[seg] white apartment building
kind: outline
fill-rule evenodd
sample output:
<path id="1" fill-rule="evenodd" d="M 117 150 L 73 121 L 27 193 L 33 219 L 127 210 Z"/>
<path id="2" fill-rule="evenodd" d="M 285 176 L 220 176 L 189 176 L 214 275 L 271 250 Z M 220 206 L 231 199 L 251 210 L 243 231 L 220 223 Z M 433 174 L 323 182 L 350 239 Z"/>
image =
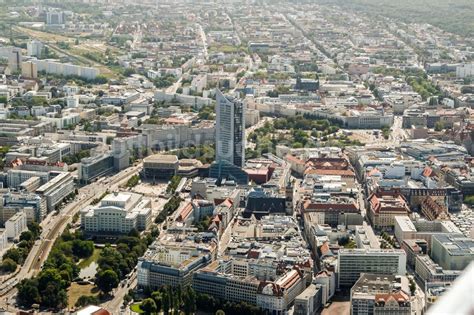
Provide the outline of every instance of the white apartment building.
<path id="1" fill-rule="evenodd" d="M 7 238 L 10 239 L 17 239 L 20 235 L 22 232 L 27 230 L 27 216 L 25 212 L 19 211 L 21 212 L 18 212 L 5 222 L 5 229 L 7 234 Z"/>
<path id="2" fill-rule="evenodd" d="M 113 193 L 108 195 L 102 199 L 99 205 L 95 206 L 89 206 L 81 211 L 81 221 L 82 229 L 87 233 L 93 233 L 125 234 L 134 229 L 141 231 L 146 230 L 151 224 L 151 200 L 139 194 L 131 193 L 122 192 L 118 193 Z"/>
<path id="3" fill-rule="evenodd" d="M 27 43 L 27 52 L 29 56 L 41 57 L 44 46 L 43 43 L 37 40 L 33 40 Z"/>
<path id="4" fill-rule="evenodd" d="M 472 64 L 464 64 L 456 67 L 456 77 L 460 78 L 473 77 L 474 75 L 474 63 L 470 63 Z"/>
<path id="5" fill-rule="evenodd" d="M 22 54 L 21 48 L 10 46 L 2 46 L 4 47 L 0 47 L 0 58 L 4 58 L 8 60 L 8 65 L 13 71 L 17 70 L 21 67 L 22 59 L 23 59 Z"/>
<path id="6" fill-rule="evenodd" d="M 57 62 L 53 60 L 33 60 L 31 61 L 37 65 L 37 71 L 44 71 L 49 74 L 53 74 L 67 76 L 72 75 L 82 77 L 86 79 L 93 79 L 97 77 L 100 73 L 99 69 L 90 67 L 79 66 L 75 65 Z"/>

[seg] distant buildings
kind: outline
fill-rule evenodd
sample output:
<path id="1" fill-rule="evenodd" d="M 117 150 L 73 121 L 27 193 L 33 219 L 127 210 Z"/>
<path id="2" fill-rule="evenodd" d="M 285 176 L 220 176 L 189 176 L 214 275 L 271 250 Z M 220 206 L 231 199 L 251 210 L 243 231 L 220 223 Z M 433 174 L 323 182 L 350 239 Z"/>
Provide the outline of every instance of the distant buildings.
<path id="1" fill-rule="evenodd" d="M 65 24 L 65 16 L 64 12 L 60 11 L 48 11 L 46 14 L 46 24 L 49 25 L 53 26 L 56 25 L 60 25 Z"/>
<path id="2" fill-rule="evenodd" d="M 152 218 L 151 201 L 139 194 L 122 192 L 118 193 L 112 193 L 104 197 L 97 206 L 89 206 L 81 211 L 81 227 L 85 233 L 90 234 L 112 235 L 117 234 L 127 234 L 132 230 L 143 231 L 150 227 Z"/>
<path id="3" fill-rule="evenodd" d="M 243 167 L 245 163 L 245 124 L 244 105 L 241 101 L 229 96 L 225 96 L 217 89 L 216 122 L 216 162 L 226 161 L 238 167 Z"/>
<path id="4" fill-rule="evenodd" d="M 37 65 L 34 63 L 30 61 L 26 61 L 28 62 L 22 62 L 21 67 L 21 72 L 23 77 L 28 78 L 37 78 L 38 74 Z"/>
<path id="5" fill-rule="evenodd" d="M 3 59 L 7 59 L 8 65 L 12 71 L 15 71 L 20 69 L 23 58 L 21 50 L 21 48 L 14 47 L 10 46 L 2 46 L 4 47 L 0 47 L 0 59 L 5 58 Z"/>
<path id="6" fill-rule="evenodd" d="M 49 74 L 53 74 L 65 76 L 76 76 L 91 80 L 95 78 L 100 75 L 100 70 L 96 68 L 80 66 L 70 64 L 62 63 L 52 60 L 40 60 L 34 59 L 30 61 L 35 64 L 38 72 L 44 71 Z"/>
<path id="7" fill-rule="evenodd" d="M 43 43 L 37 40 L 32 40 L 27 43 L 27 52 L 29 56 L 38 57 L 38 58 L 42 56 L 43 51 L 44 47 Z"/>
<path id="8" fill-rule="evenodd" d="M 456 77 L 461 78 L 471 77 L 474 76 L 474 63 L 470 63 L 472 64 L 466 64 L 460 65 L 456 67 Z"/>

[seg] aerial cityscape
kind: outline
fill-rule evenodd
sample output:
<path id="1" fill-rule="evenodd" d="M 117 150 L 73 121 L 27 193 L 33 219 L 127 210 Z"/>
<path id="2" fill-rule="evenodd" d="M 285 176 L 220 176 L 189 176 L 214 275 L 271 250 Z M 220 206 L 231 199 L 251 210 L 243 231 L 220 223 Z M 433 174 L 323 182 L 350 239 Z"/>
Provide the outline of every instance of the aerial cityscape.
<path id="1" fill-rule="evenodd" d="M 474 311 L 474 0 L 0 0 L 0 314 L 155 315 L 473 315 Z"/>

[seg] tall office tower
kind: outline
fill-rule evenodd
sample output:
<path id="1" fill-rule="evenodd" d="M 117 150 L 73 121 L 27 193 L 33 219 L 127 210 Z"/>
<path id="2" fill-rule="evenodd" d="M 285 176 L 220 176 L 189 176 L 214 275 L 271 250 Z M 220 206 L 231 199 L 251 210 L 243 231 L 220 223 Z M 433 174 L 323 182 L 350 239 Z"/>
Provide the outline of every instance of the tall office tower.
<path id="1" fill-rule="evenodd" d="M 245 131 L 244 106 L 243 102 L 230 96 L 224 96 L 220 90 L 217 90 L 216 123 L 216 162 L 226 161 L 239 167 L 243 167 L 245 162 Z"/>

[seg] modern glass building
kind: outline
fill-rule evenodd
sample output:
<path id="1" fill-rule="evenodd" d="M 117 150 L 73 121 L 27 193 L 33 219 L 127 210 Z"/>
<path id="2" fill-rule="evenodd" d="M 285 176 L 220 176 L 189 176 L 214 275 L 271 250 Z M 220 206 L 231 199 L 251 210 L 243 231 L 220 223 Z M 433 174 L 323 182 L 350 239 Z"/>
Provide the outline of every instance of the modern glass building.
<path id="1" fill-rule="evenodd" d="M 79 179 L 82 184 L 86 184 L 91 182 L 95 179 L 109 174 L 113 172 L 114 168 L 114 160 L 112 155 L 108 154 L 92 157 L 82 159 L 79 168 Z"/>
<path id="2" fill-rule="evenodd" d="M 220 162 L 216 162 L 212 163 L 209 172 L 209 177 L 214 178 L 220 180 L 226 179 L 227 180 L 232 180 L 236 183 L 240 185 L 248 185 L 248 174 L 239 166 L 237 166 L 225 160 L 221 160 Z"/>
<path id="3" fill-rule="evenodd" d="M 224 96 L 219 89 L 217 90 L 216 123 L 216 162 L 226 161 L 239 167 L 243 167 L 245 162 L 245 123 L 244 106 L 243 102 L 230 96 Z"/>

